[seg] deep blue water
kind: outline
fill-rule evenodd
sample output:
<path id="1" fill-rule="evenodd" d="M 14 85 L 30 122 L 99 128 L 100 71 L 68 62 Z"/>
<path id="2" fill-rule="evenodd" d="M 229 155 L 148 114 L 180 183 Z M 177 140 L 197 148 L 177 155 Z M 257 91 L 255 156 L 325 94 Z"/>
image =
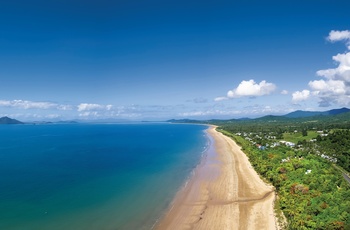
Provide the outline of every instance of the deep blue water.
<path id="1" fill-rule="evenodd" d="M 209 143 L 204 131 L 207 126 L 171 124 L 150 124 L 101 124 L 33 125 L 0 125 L 0 229 L 34 229 L 149 229 L 166 209 L 177 191 L 188 178 L 193 170 L 199 162 L 203 152 Z"/>

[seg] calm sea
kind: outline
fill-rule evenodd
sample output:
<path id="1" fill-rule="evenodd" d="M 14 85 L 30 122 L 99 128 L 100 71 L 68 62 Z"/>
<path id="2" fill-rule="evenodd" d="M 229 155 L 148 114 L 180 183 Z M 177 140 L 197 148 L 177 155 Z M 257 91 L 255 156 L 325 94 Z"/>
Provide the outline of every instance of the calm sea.
<path id="1" fill-rule="evenodd" d="M 28 125 L 0 125 L 0 229 L 33 230 L 47 229 L 51 230 L 104 229 L 151 229 L 156 221 L 168 207 L 177 191 L 188 178 L 193 170 L 199 162 L 204 151 L 209 145 L 209 140 L 204 131 L 207 126 L 172 124 L 92 124 Z"/>

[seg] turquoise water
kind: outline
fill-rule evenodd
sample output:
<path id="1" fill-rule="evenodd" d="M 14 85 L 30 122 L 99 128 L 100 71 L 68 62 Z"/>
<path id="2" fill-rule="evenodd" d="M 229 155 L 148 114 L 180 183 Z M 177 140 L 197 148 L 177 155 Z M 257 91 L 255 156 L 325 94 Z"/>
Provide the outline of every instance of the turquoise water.
<path id="1" fill-rule="evenodd" d="M 0 229 L 32 230 L 49 229 L 150 229 L 171 202 L 176 192 L 188 178 L 193 170 L 199 162 L 204 150 L 208 147 L 208 139 L 204 132 L 207 126 L 189 125 L 157 124 L 73 124 L 65 125 L 0 125 Z"/>

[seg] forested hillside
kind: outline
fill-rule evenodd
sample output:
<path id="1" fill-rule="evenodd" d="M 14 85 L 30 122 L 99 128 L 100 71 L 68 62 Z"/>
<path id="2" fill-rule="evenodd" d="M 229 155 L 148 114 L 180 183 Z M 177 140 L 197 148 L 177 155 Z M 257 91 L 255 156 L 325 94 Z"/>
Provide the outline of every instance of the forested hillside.
<path id="1" fill-rule="evenodd" d="M 318 140 L 317 144 L 319 147 L 319 151 L 323 153 L 327 153 L 327 154 L 336 158 L 337 160 L 337 164 L 343 168 L 348 171 L 350 171 L 350 130 L 348 129 L 346 130 L 336 130 L 333 132 L 331 132 L 326 136 L 319 137 Z"/>

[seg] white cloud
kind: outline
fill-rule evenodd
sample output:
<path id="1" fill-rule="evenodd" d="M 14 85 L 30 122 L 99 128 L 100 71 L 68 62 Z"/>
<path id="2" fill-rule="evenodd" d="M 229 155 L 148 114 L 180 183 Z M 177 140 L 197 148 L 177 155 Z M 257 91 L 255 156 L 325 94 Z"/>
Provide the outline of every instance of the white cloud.
<path id="1" fill-rule="evenodd" d="M 313 90 L 312 94 L 318 96 L 320 100 L 319 103 L 320 107 L 327 107 L 333 105 L 331 104 L 345 105 L 349 105 L 350 103 L 350 89 L 347 82 L 343 80 L 331 80 L 333 79 L 325 80 L 322 79 L 320 80 L 309 81 L 309 87 Z"/>
<path id="2" fill-rule="evenodd" d="M 213 100 L 216 101 L 221 101 L 226 100 L 229 98 L 225 97 L 217 97 Z"/>
<path id="3" fill-rule="evenodd" d="M 281 93 L 283 95 L 287 95 L 289 92 L 286 90 L 282 90 Z"/>
<path id="4" fill-rule="evenodd" d="M 60 104 L 49 102 L 37 102 L 25 100 L 0 100 L 0 107 L 6 107 L 16 109 L 28 110 L 32 109 L 52 111 L 56 110 L 61 111 L 69 111 L 73 110 L 77 107 L 72 105 L 66 104 Z M 110 111 L 113 109 L 113 105 L 105 105 L 93 104 L 83 103 L 78 105 L 78 112 L 85 111 Z M 54 115 L 51 114 L 51 117 L 45 117 L 48 118 L 55 118 L 52 116 L 58 116 L 57 114 L 53 113 Z M 90 112 L 89 116 L 97 116 L 97 114 L 91 113 Z M 35 117 L 32 113 L 29 117 Z M 83 114 L 79 116 L 85 116 L 88 114 Z M 41 118 L 45 118 L 44 114 Z M 45 113 L 47 112 L 42 112 Z"/>
<path id="5" fill-rule="evenodd" d="M 48 102 L 34 102 L 30 101 L 14 100 L 13 102 L 13 106 L 25 109 L 48 109 L 56 107 L 56 104 Z"/>
<path id="6" fill-rule="evenodd" d="M 16 116 L 21 119 L 33 120 L 34 119 L 44 119 L 42 118 L 53 119 L 61 118 L 65 119 L 69 116 L 69 119 L 77 118 L 88 119 L 116 118 L 131 119 L 135 119 L 140 117 L 144 114 L 149 114 L 157 116 L 161 113 L 166 114 L 170 109 L 166 109 L 162 107 L 164 111 L 161 111 L 160 109 L 149 106 L 145 106 L 141 108 L 137 106 L 133 105 L 127 106 L 114 106 L 110 104 L 105 105 L 101 104 L 86 103 L 82 103 L 77 105 L 65 104 L 61 104 L 49 102 L 36 102 L 24 100 L 0 100 L 0 108 L 3 107 L 8 108 L 12 117 Z M 19 113 L 15 112 L 10 110 L 17 110 L 21 112 Z M 35 111 L 36 113 L 31 112 Z M 36 111 L 41 110 L 43 111 Z"/>
<path id="7" fill-rule="evenodd" d="M 61 115 L 57 114 L 42 114 L 32 113 L 28 112 L 30 113 L 12 113 L 0 114 L 0 117 L 5 116 L 11 117 L 12 118 L 21 119 L 25 119 L 31 121 L 41 119 L 56 119 L 61 118 Z"/>
<path id="8" fill-rule="evenodd" d="M 56 108 L 58 105 L 54 103 L 48 102 L 37 102 L 22 100 L 11 100 L 13 101 L 0 100 L 0 106 L 10 107 L 24 109 L 49 109 Z"/>
<path id="9" fill-rule="evenodd" d="M 146 114 L 153 112 L 158 115 L 160 111 L 152 111 L 146 110 L 150 108 L 148 107 L 144 107 L 140 108 L 140 107 L 134 105 L 128 106 L 117 106 L 109 105 L 93 104 L 83 103 L 78 105 L 78 110 L 76 111 L 81 112 L 77 115 L 83 119 L 103 119 L 107 118 L 126 119 L 134 119 L 139 118 Z"/>
<path id="10" fill-rule="evenodd" d="M 350 48 L 350 32 L 349 30 L 339 31 L 332 30 L 329 34 L 330 35 L 326 38 L 330 41 L 333 42 L 344 40 L 347 42 L 348 48 L 349 50 Z"/>
<path id="11" fill-rule="evenodd" d="M 294 102 L 303 101 L 309 98 L 310 94 L 310 91 L 308 90 L 305 90 L 301 91 L 297 91 L 292 94 L 292 101 Z"/>
<path id="12" fill-rule="evenodd" d="M 92 116 L 95 117 L 99 116 L 98 112 L 96 111 L 89 111 L 85 112 L 81 113 L 80 112 L 79 117 L 88 117 Z"/>
<path id="13" fill-rule="evenodd" d="M 78 111 L 82 111 L 97 110 L 102 109 L 102 106 L 98 104 L 90 104 L 86 103 L 82 103 L 78 105 Z"/>
<path id="14" fill-rule="evenodd" d="M 313 90 L 313 94 L 319 96 L 319 105 L 324 107 L 329 106 L 332 104 L 345 105 L 347 106 L 350 105 L 350 52 L 341 53 L 332 57 L 338 67 L 322 70 L 317 71 L 317 75 L 326 79 L 310 81 L 308 86 Z M 328 40 L 333 42 L 342 40 L 346 41 L 350 49 L 350 33 L 349 29 L 344 31 L 331 31 L 328 37 Z"/>
<path id="15" fill-rule="evenodd" d="M 68 110 L 73 110 L 73 106 L 71 105 L 58 105 L 57 108 L 59 110 L 67 111 Z"/>
<path id="16" fill-rule="evenodd" d="M 326 80 L 328 81 L 322 80 L 314 80 L 316 81 L 311 81 L 310 80 L 309 85 L 315 95 L 322 95 L 326 96 L 328 94 L 338 95 L 340 96 L 346 94 L 346 87 L 344 83 L 344 81 L 338 80 Z"/>
<path id="17" fill-rule="evenodd" d="M 57 114 L 49 114 L 44 117 L 51 119 L 59 118 L 61 116 Z"/>
<path id="18" fill-rule="evenodd" d="M 111 110 L 113 106 L 111 105 L 106 105 L 94 104 L 82 103 L 78 105 L 78 109 L 76 109 L 80 112 L 81 111 L 88 111 L 105 110 Z"/>
<path id="19" fill-rule="evenodd" d="M 324 70 L 321 70 L 317 71 L 317 75 L 329 79 L 337 80 L 341 80 L 345 81 L 350 82 L 350 52 L 343 54 L 339 54 L 335 56 L 333 56 L 333 60 L 339 65 L 335 68 L 328 69 Z"/>
<path id="20" fill-rule="evenodd" d="M 273 83 L 269 83 L 264 80 L 262 81 L 258 84 L 253 80 L 252 79 L 248 81 L 243 80 L 238 86 L 238 87 L 232 90 L 228 91 L 227 96 L 229 98 L 237 98 L 247 96 L 249 97 L 253 97 L 267 95 L 273 92 L 276 88 L 276 87 Z"/>
<path id="21" fill-rule="evenodd" d="M 19 109 L 23 109 L 27 110 L 28 109 L 42 109 L 46 110 L 51 109 L 64 110 L 73 110 L 73 106 L 71 105 L 61 105 L 56 103 L 48 102 L 37 102 L 25 100 L 0 100 L 0 106 L 7 107 L 15 108 Z"/>
<path id="22" fill-rule="evenodd" d="M 311 90 L 310 94 L 319 98 L 319 107 L 326 107 L 330 106 L 334 104 L 342 106 L 350 106 L 350 52 L 346 52 L 344 53 L 340 53 L 332 57 L 332 58 L 337 66 L 334 68 L 320 70 L 315 73 L 324 79 L 310 81 L 308 84 Z M 332 30 L 326 40 L 333 42 L 340 41 L 345 41 L 350 50 L 350 30 L 338 31 Z M 296 92 L 293 96 L 293 101 L 297 101 L 299 97 L 300 99 L 307 96 Z"/>
<path id="23" fill-rule="evenodd" d="M 11 102 L 10 101 L 0 100 L 0 106 L 10 107 L 11 106 Z"/>
<path id="24" fill-rule="evenodd" d="M 241 111 L 235 110 L 219 110 L 216 109 L 212 110 L 203 110 L 187 112 L 179 113 L 178 115 L 182 117 L 190 117 L 205 116 L 228 115 L 236 115 L 241 114 Z"/>

